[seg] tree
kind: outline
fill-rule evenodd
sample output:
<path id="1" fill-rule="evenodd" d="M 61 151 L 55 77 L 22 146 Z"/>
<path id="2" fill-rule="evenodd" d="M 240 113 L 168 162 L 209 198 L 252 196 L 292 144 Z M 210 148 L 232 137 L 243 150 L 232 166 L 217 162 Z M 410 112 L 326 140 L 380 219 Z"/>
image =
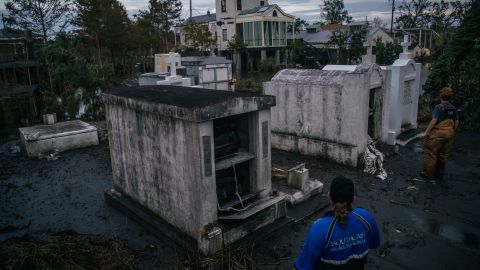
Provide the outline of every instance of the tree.
<path id="1" fill-rule="evenodd" d="M 348 43 L 351 33 L 347 30 L 336 30 L 334 31 L 333 31 L 328 43 L 333 46 L 336 50 L 336 64 L 347 64 L 348 60 L 348 48 L 347 50 Z M 331 59 L 334 57 L 328 57 Z"/>
<path id="2" fill-rule="evenodd" d="M 427 27 L 428 25 L 428 11 L 432 6 L 432 2 L 429 0 L 408 0 L 410 1 L 403 0 L 401 4 L 400 4 L 398 8 L 400 15 L 396 20 L 397 25 L 402 28 L 406 28 Z"/>
<path id="3" fill-rule="evenodd" d="M 15 27 L 24 30 L 30 30 L 37 34 L 41 34 L 43 38 L 44 42 L 46 42 L 50 36 L 59 30 L 63 30 L 69 22 L 69 18 L 68 16 L 71 10 L 71 0 L 7 0 L 5 3 L 5 7 L 9 14 L 7 18 L 7 23 Z"/>
<path id="4" fill-rule="evenodd" d="M 380 17 L 375 17 L 373 20 L 372 26 L 375 27 L 379 28 L 380 27 L 384 27 L 386 26 L 383 21 Z"/>
<path id="5" fill-rule="evenodd" d="M 290 24 L 288 27 L 287 31 L 290 33 L 292 33 L 296 34 L 301 33 L 299 32 L 305 29 L 303 28 L 309 25 L 309 24 L 306 20 L 302 19 L 301 19 L 297 17 L 293 25 Z"/>
<path id="6" fill-rule="evenodd" d="M 469 1 L 464 2 L 458 1 L 449 1 L 413 0 L 409 1 L 403 0 L 403 1 L 398 8 L 400 15 L 396 20 L 397 26 L 401 28 L 416 28 L 418 27 L 429 28 L 439 32 L 447 31 L 451 28 L 459 25 L 472 3 Z"/>
<path id="7" fill-rule="evenodd" d="M 363 44 L 366 34 L 366 29 L 363 28 L 359 30 L 352 30 L 339 28 L 333 31 L 328 43 L 334 47 L 337 53 L 336 58 L 337 64 L 344 64 L 357 63 L 363 53 Z M 348 15 L 348 11 L 344 9 L 344 5 L 343 0 L 324 0 L 324 4 L 322 8 L 322 18 L 329 24 L 339 24 L 350 23 L 352 18 Z"/>
<path id="8" fill-rule="evenodd" d="M 75 99 L 75 95 L 79 89 L 83 91 L 82 97 L 85 104 L 89 108 L 88 112 L 92 118 L 98 118 L 101 105 L 97 97 L 98 92 L 106 89 L 113 83 L 112 78 L 112 73 L 107 69 L 103 69 L 98 65 L 94 64 L 92 49 L 81 39 L 83 38 L 62 32 L 57 35 L 55 39 L 47 42 L 38 50 L 38 58 L 41 63 L 50 67 L 53 86 L 49 88 L 45 96 L 44 111 L 55 111 L 60 118 L 66 115 L 75 115 L 78 111 L 78 104 Z"/>
<path id="9" fill-rule="evenodd" d="M 390 65 L 394 63 L 394 62 L 398 57 L 398 56 L 402 51 L 402 47 L 397 43 L 390 42 L 384 43 L 381 38 L 379 38 L 375 40 L 376 44 L 375 45 L 376 52 L 375 52 L 377 64 L 382 65 Z"/>
<path id="10" fill-rule="evenodd" d="M 205 51 L 210 49 L 215 42 L 210 31 L 209 30 L 207 25 L 194 23 L 190 23 L 184 26 L 185 36 L 186 43 L 195 48 Z"/>
<path id="11" fill-rule="evenodd" d="M 472 129 L 480 129 L 480 114 L 477 109 L 480 105 L 480 77 L 477 75 L 480 74 L 480 1 L 474 1 L 470 9 L 451 40 L 447 44 L 438 60 L 434 64 L 425 86 L 425 91 L 434 97 L 438 97 L 438 91 L 446 85 L 450 85 L 455 91 L 454 102 L 457 106 L 463 106 L 462 121 L 465 127 Z"/>
<path id="12" fill-rule="evenodd" d="M 182 2 L 179 0 L 149 0 L 149 5 L 148 10 L 141 13 L 141 16 L 145 16 L 149 18 L 156 33 L 156 37 L 166 46 L 162 49 L 167 53 L 169 49 L 168 47 L 169 40 L 169 36 L 171 36 L 173 27 L 178 21 L 180 17 L 182 8 Z"/>
<path id="13" fill-rule="evenodd" d="M 321 17 L 326 23 L 327 24 L 341 24 L 345 22 L 350 23 L 352 19 L 352 17 L 348 16 L 348 11 L 344 9 L 344 4 L 343 0 L 324 0 L 324 5 L 323 3 Z"/>
<path id="14" fill-rule="evenodd" d="M 227 49 L 232 52 L 234 60 L 235 69 L 237 78 L 239 78 L 241 73 L 241 60 L 240 56 L 242 52 L 244 52 L 246 48 L 246 44 L 244 43 L 242 39 L 234 35 L 231 40 L 229 40 L 227 45 Z"/>
<path id="15" fill-rule="evenodd" d="M 130 21 L 123 5 L 118 0 L 76 0 L 77 16 L 75 20 L 75 24 L 79 29 L 79 33 L 92 43 L 95 47 L 97 51 L 97 59 L 100 66 L 103 67 L 103 54 L 109 54 L 112 65 L 112 69 L 115 69 L 115 58 L 117 54 L 122 55 L 127 45 L 127 34 L 129 27 Z"/>

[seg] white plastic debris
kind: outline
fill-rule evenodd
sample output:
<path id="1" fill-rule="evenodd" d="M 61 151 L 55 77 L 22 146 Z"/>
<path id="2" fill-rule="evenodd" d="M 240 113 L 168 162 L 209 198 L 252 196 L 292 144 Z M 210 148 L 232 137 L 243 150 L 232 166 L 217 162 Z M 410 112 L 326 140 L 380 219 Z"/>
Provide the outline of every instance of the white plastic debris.
<path id="1" fill-rule="evenodd" d="M 368 173 L 373 175 L 373 174 L 377 173 L 376 177 L 382 180 L 385 180 L 388 176 L 387 172 L 384 170 L 383 166 L 384 156 L 380 151 L 375 148 L 375 145 L 373 140 L 369 140 L 369 142 L 365 151 L 364 156 L 364 163 L 365 165 L 364 172 Z"/>

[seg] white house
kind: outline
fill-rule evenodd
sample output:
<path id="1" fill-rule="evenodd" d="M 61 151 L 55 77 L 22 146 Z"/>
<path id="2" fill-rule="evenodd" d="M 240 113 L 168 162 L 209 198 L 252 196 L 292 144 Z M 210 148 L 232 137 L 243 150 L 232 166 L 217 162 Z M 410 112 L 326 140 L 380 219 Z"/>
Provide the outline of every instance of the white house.
<path id="1" fill-rule="evenodd" d="M 247 50 L 246 54 L 251 61 L 258 59 L 264 60 L 268 57 L 276 58 L 277 63 L 287 58 L 283 49 L 287 47 L 287 29 L 294 23 L 295 17 L 284 12 L 278 5 L 274 4 L 270 5 L 268 1 L 260 0 L 235 0 L 231 1 L 223 0 L 216 0 L 216 6 L 215 21 L 212 21 L 214 14 L 193 17 L 185 22 L 191 22 L 208 24 L 210 30 L 216 41 L 215 46 L 219 56 L 228 54 L 228 42 L 235 36 L 241 39 L 246 45 Z M 184 38 L 181 33 L 180 41 L 182 45 L 187 45 Z"/>

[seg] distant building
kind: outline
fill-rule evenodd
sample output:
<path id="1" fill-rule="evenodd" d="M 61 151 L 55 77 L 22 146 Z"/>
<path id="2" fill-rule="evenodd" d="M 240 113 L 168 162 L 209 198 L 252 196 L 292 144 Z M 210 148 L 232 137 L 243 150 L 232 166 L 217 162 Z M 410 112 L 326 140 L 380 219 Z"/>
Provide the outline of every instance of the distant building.
<path id="1" fill-rule="evenodd" d="M 206 15 L 195 16 L 184 21 L 181 25 L 177 27 L 179 31 L 180 37 L 180 44 L 188 46 L 192 44 L 186 40 L 186 32 L 184 27 L 189 24 L 195 23 L 196 24 L 203 25 L 207 26 L 208 29 L 212 35 L 212 38 L 214 38 L 214 40 L 217 40 L 216 19 L 216 15 L 215 13 L 211 13 L 208 11 Z"/>
<path id="2" fill-rule="evenodd" d="M 294 39 L 300 39 L 309 44 L 317 48 L 334 48 L 329 42 L 332 35 L 334 31 L 358 31 L 362 30 L 362 27 L 365 28 L 367 34 L 366 39 L 371 40 L 375 40 L 380 37 L 384 43 L 393 42 L 393 38 L 381 27 L 370 27 L 363 22 L 361 23 L 352 23 L 348 25 L 341 25 L 337 24 L 333 25 L 317 25 L 307 26 L 305 30 L 300 32 Z"/>
<path id="3" fill-rule="evenodd" d="M 35 43 L 42 42 L 42 38 L 27 32 L 9 29 L 0 29 L 0 127 L 16 127 L 30 124 L 38 115 L 37 103 L 34 92 L 37 88 L 38 80 L 39 64 L 34 55 L 34 48 Z"/>
<path id="4" fill-rule="evenodd" d="M 290 25 L 293 25 L 295 17 L 286 13 L 277 5 L 270 5 L 268 1 L 258 0 L 237 0 L 233 1 L 221 0 L 216 0 L 216 13 L 193 17 L 187 20 L 184 24 L 194 22 L 208 25 L 213 37 L 216 40 L 215 49 L 218 55 L 228 56 L 228 42 L 235 36 L 241 39 L 246 45 L 246 52 L 243 59 L 250 63 L 270 57 L 275 59 L 277 63 L 283 62 L 286 58 L 286 54 L 283 49 L 287 47 L 287 31 Z M 180 30 L 180 40 L 182 45 L 188 45 L 184 37 L 184 33 L 182 39 L 182 30 Z M 215 14 L 215 21 L 212 20 Z"/>

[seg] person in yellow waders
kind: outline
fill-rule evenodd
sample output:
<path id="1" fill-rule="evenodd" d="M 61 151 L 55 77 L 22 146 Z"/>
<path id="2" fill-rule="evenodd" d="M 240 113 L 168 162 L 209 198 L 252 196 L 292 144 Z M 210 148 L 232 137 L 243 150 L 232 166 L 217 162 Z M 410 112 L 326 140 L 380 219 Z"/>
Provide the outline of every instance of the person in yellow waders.
<path id="1" fill-rule="evenodd" d="M 439 179 L 437 180 L 443 179 L 446 163 L 454 143 L 454 136 L 455 130 L 458 126 L 459 122 L 457 111 L 455 107 L 449 101 L 453 96 L 453 90 L 449 87 L 445 87 L 440 92 L 441 103 L 435 106 L 432 114 L 432 118 L 425 132 L 424 149 L 424 166 L 421 175 L 430 180 Z"/>

